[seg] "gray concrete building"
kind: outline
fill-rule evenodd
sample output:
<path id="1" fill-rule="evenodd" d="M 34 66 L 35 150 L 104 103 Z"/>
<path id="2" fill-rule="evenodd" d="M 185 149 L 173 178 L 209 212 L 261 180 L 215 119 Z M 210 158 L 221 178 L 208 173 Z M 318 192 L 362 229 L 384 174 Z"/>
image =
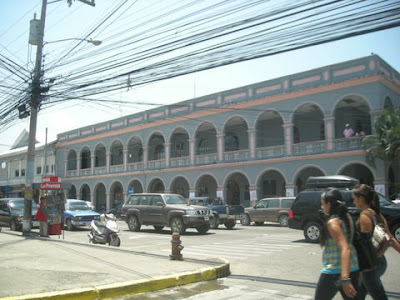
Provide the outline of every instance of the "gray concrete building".
<path id="1" fill-rule="evenodd" d="M 400 183 L 399 163 L 389 164 L 379 160 L 374 167 L 366 162 L 365 153 L 361 146 L 362 136 L 344 137 L 345 124 L 350 124 L 354 131 L 363 131 L 366 135 L 375 133 L 373 124 L 382 109 L 394 110 L 400 107 L 400 74 L 377 55 L 365 57 L 225 91 L 164 106 L 59 134 L 56 149 L 56 174 L 70 184 L 69 197 L 92 201 L 98 210 L 108 209 L 125 199 L 129 193 L 144 192 L 168 192 L 181 194 L 186 197 L 208 195 L 218 196 L 230 203 L 249 206 L 259 199 L 270 196 L 294 195 L 303 189 L 306 180 L 309 176 L 342 174 L 355 177 L 387 195 Z"/>

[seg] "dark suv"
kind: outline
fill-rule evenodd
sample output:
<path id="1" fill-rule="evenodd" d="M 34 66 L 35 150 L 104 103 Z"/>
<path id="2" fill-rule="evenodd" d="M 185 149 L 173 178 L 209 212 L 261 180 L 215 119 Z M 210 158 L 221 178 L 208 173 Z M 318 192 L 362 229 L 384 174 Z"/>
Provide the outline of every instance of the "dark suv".
<path id="1" fill-rule="evenodd" d="M 135 231 L 139 231 L 142 225 L 153 225 L 156 231 L 161 231 L 165 226 L 170 227 L 173 232 L 177 232 L 183 234 L 187 228 L 196 228 L 198 232 L 204 234 L 210 229 L 211 210 L 207 207 L 192 205 L 188 204 L 186 200 L 181 195 L 173 194 L 142 193 L 144 194 L 134 194 L 130 195 L 127 201 L 123 206 L 121 212 L 121 218 L 126 221 L 130 230 Z"/>
<path id="2" fill-rule="evenodd" d="M 359 180 L 346 176 L 324 176 L 320 177 L 310 177 L 307 183 L 307 187 L 313 187 L 300 192 L 293 203 L 289 212 L 289 220 L 288 224 L 290 228 L 295 229 L 302 230 L 307 241 L 312 242 L 318 242 L 320 236 L 320 232 L 324 221 L 324 216 L 321 211 L 321 194 L 329 187 L 337 188 L 341 193 L 344 201 L 345 201 L 354 220 L 358 218 L 360 211 L 355 207 L 353 202 L 351 188 L 357 184 Z M 379 193 L 381 209 L 381 213 L 385 216 L 391 231 L 398 241 L 400 241 L 400 205 L 397 205 L 385 199 L 386 198 Z"/>
<path id="3" fill-rule="evenodd" d="M 23 220 L 24 216 L 24 198 L 0 198 L 0 226 L 9 227 L 14 231 L 22 229 Z M 39 226 L 39 221 L 34 220 L 37 209 L 36 203 L 32 200 L 32 211 L 31 222 L 32 220 L 31 227 L 33 228 Z"/>

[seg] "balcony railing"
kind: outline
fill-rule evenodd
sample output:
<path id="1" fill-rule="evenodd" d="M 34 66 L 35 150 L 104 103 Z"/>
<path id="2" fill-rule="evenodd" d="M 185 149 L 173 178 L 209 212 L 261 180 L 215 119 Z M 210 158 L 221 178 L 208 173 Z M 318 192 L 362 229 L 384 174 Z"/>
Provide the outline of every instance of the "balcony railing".
<path id="1" fill-rule="evenodd" d="M 249 150 L 247 149 L 243 150 L 225 152 L 224 157 L 226 162 L 239 161 L 241 161 L 248 160 L 249 156 Z"/>
<path id="2" fill-rule="evenodd" d="M 361 149 L 362 138 L 360 137 L 352 137 L 350 138 L 346 138 L 336 139 L 334 142 L 334 147 L 335 151 L 341 152 L 342 151 L 346 151 L 357 150 Z"/>
<path id="3" fill-rule="evenodd" d="M 216 164 L 217 162 L 217 153 L 209 153 L 211 154 L 196 155 L 195 160 L 195 164 L 198 165 Z"/>
<path id="4" fill-rule="evenodd" d="M 134 171 L 143 170 L 143 162 L 137 162 L 133 163 L 129 163 L 127 167 L 127 170 L 130 171 Z"/>
<path id="5" fill-rule="evenodd" d="M 158 169 L 165 168 L 165 161 L 164 159 L 162 160 L 156 160 L 148 161 L 148 169 Z"/>
<path id="6" fill-rule="evenodd" d="M 334 150 L 327 150 L 327 141 L 325 140 L 294 144 L 292 148 L 293 156 L 308 155 L 330 152 L 340 152 L 345 151 L 360 150 L 362 138 L 356 137 L 351 138 L 342 138 L 333 140 Z M 255 149 L 255 159 L 268 159 L 285 156 L 286 145 L 278 145 L 276 146 L 264 147 Z M 147 161 L 147 166 L 142 162 L 128 163 L 126 167 L 126 171 L 153 170 L 165 168 L 166 164 L 165 159 Z M 243 150 L 224 152 L 224 162 L 248 161 L 250 157 L 250 152 L 248 148 Z M 217 153 L 195 155 L 195 165 L 208 165 L 222 163 L 218 158 Z M 169 167 L 185 167 L 190 166 L 190 156 L 180 157 L 170 158 Z M 66 173 L 67 178 L 92 175 L 90 169 L 81 169 L 79 173 L 75 170 L 68 170 Z M 113 166 L 110 166 L 110 173 L 120 173 L 125 172 L 124 165 L 117 165 Z M 107 170 L 106 166 L 94 168 L 94 175 L 98 175 L 107 174 Z"/>
<path id="7" fill-rule="evenodd" d="M 170 161 L 170 166 L 173 167 L 189 166 L 190 160 L 188 156 L 184 157 L 171 158 Z"/>
<path id="8" fill-rule="evenodd" d="M 322 141 L 315 141 L 311 142 L 299 143 L 293 145 L 293 155 L 310 155 L 314 154 L 323 153 L 326 151 L 326 141 L 324 140 Z"/>
<path id="9" fill-rule="evenodd" d="M 280 157 L 284 155 L 284 145 L 277 145 L 279 146 L 274 146 L 259 148 L 256 149 L 256 155 L 257 159 L 265 159 L 277 157 Z"/>

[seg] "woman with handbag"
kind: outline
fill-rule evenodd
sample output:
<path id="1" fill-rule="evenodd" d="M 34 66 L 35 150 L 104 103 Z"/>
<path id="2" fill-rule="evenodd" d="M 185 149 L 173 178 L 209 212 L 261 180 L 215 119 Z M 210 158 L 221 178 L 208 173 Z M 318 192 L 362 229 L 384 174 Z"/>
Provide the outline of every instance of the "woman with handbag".
<path id="1" fill-rule="evenodd" d="M 321 195 L 321 204 L 323 213 L 327 217 L 324 228 L 321 233 L 320 243 L 323 248 L 323 266 L 317 286 L 315 296 L 315 300 L 328 300 L 333 298 L 339 291 L 344 299 L 358 299 L 357 291 L 355 287 L 358 287 L 359 270 L 356 251 L 351 242 L 351 232 L 353 232 L 353 223 L 346 206 L 342 201 L 342 194 L 336 189 L 330 189 Z"/>
<path id="2" fill-rule="evenodd" d="M 352 191 L 355 206 L 361 210 L 361 214 L 356 224 L 358 230 L 363 233 L 370 233 L 372 238 L 374 231 L 375 225 L 380 224 L 387 236 L 387 242 L 382 242 L 376 253 L 378 257 L 377 266 L 371 270 L 366 270 L 361 272 L 361 281 L 359 289 L 359 298 L 364 300 L 368 292 L 372 298 L 376 300 L 383 300 L 388 299 L 380 277 L 385 273 L 387 266 L 387 262 L 384 253 L 390 245 L 400 253 L 400 245 L 397 241 L 391 234 L 384 216 L 380 212 L 379 197 L 373 188 L 365 184 L 357 185 Z"/>

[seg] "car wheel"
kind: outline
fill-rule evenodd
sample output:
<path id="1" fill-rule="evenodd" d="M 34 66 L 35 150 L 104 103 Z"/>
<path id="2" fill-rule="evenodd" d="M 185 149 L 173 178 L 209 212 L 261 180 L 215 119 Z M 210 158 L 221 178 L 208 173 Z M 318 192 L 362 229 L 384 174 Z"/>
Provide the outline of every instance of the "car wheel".
<path id="1" fill-rule="evenodd" d="M 74 225 L 73 227 L 71 220 L 69 219 L 68 218 L 66 222 L 67 228 L 68 231 L 72 231 L 74 229 Z"/>
<path id="2" fill-rule="evenodd" d="M 309 242 L 311 242 L 315 243 L 319 240 L 321 232 L 321 225 L 315 222 L 308 222 L 304 228 L 304 231 L 303 231 L 305 239 Z"/>
<path id="3" fill-rule="evenodd" d="M 226 220 L 224 224 L 227 229 L 231 229 L 235 227 L 236 223 L 236 220 Z"/>
<path id="4" fill-rule="evenodd" d="M 393 228 L 392 233 L 394 237 L 395 237 L 398 242 L 400 242 L 400 224 L 396 224 Z"/>
<path id="5" fill-rule="evenodd" d="M 204 225 L 196 227 L 196 229 L 200 234 L 204 234 L 208 232 L 210 228 L 210 225 L 208 224 L 206 225 Z"/>
<path id="6" fill-rule="evenodd" d="M 18 227 L 15 220 L 12 220 L 10 224 L 10 229 L 13 231 L 17 231 Z"/>
<path id="7" fill-rule="evenodd" d="M 176 232 L 180 234 L 183 234 L 186 230 L 185 226 L 182 219 L 179 217 L 174 217 L 171 221 L 170 227 L 172 232 Z"/>
<path id="8" fill-rule="evenodd" d="M 279 222 L 280 226 L 285 227 L 289 226 L 288 225 L 288 215 L 281 215 L 279 218 Z"/>
<path id="9" fill-rule="evenodd" d="M 243 226 L 249 226 L 251 221 L 250 218 L 251 217 L 247 214 L 244 214 L 241 219 L 240 221 Z"/>
<path id="10" fill-rule="evenodd" d="M 140 231 L 141 225 L 137 217 L 138 216 L 130 216 L 128 220 L 128 227 L 130 231 Z"/>
<path id="11" fill-rule="evenodd" d="M 155 231 L 157 232 L 161 232 L 164 227 L 165 226 L 154 226 Z"/>
<path id="12" fill-rule="evenodd" d="M 210 228 L 213 229 L 217 229 L 219 225 L 220 221 L 220 219 L 218 215 L 214 215 L 214 217 L 212 218 L 210 218 Z"/>

